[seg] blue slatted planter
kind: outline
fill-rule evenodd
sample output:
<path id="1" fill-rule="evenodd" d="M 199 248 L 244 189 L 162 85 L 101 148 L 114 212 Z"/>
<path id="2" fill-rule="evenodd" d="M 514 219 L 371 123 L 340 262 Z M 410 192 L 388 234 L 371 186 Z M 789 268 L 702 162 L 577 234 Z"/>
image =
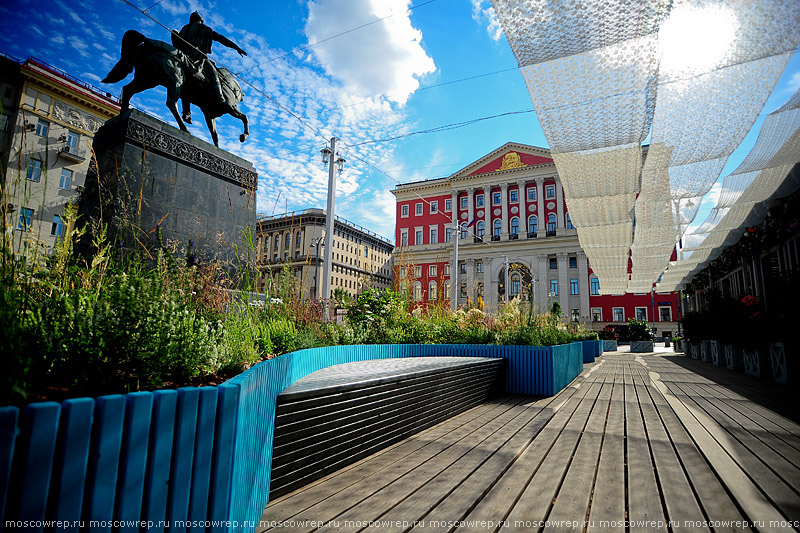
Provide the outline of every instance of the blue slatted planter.
<path id="1" fill-rule="evenodd" d="M 186 531 L 185 521 L 192 521 L 199 526 L 191 531 L 205 531 L 205 521 L 238 523 L 236 530 L 253 531 L 268 501 L 273 446 L 276 399 L 283 389 L 312 372 L 341 363 L 388 358 L 446 356 L 506 358 L 505 393 L 551 396 L 565 387 L 581 372 L 585 357 L 601 355 L 600 340 L 551 347 L 466 345 L 417 345 L 337 346 L 297 351 L 263 362 L 218 387 L 182 388 L 177 390 L 138 393 L 29 405 L 21 417 L 17 408 L 0 408 L 0 517 L 4 520 L 83 520 L 88 531 L 110 532 L 112 520 L 144 520 L 153 531 Z M 227 531 L 221 524 L 208 529 L 215 532 Z"/>

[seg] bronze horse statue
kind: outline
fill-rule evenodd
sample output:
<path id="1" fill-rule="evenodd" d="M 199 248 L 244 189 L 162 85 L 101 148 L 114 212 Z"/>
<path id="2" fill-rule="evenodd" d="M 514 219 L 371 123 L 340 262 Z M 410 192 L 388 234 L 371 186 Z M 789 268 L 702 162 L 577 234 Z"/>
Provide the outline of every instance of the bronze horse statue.
<path id="1" fill-rule="evenodd" d="M 177 100 L 183 100 L 185 110 L 189 104 L 197 105 L 203 113 L 215 146 L 219 146 L 215 119 L 227 113 L 242 121 L 244 129 L 239 141 L 244 142 L 249 135 L 247 116 L 238 109 L 238 103 L 243 100 L 243 93 L 236 79 L 227 69 L 219 68 L 218 72 L 224 101 L 221 101 L 212 88 L 212 82 L 204 78 L 185 53 L 174 46 L 164 42 L 148 38 L 136 31 L 130 30 L 123 35 L 120 59 L 102 82 L 107 83 L 118 83 L 135 70 L 134 79 L 122 88 L 121 112 L 127 111 L 132 96 L 138 93 L 160 85 L 167 89 L 166 107 L 171 111 L 181 130 L 189 132 L 177 108 Z"/>

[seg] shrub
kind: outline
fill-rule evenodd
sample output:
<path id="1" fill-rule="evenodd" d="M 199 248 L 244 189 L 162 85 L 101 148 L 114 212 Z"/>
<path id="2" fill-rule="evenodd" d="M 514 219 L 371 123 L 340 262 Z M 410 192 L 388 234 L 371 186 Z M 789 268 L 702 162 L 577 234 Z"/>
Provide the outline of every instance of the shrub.
<path id="1" fill-rule="evenodd" d="M 646 321 L 634 319 L 629 319 L 627 323 L 629 330 L 629 337 L 631 341 L 648 341 L 652 340 L 651 331 Z"/>

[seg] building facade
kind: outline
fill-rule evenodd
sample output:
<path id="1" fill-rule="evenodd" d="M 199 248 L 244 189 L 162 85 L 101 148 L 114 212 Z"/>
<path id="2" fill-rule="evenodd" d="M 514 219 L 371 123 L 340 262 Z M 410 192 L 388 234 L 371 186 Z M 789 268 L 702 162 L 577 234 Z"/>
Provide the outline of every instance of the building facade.
<path id="1" fill-rule="evenodd" d="M 677 308 L 674 294 L 602 295 L 597 277 L 593 275 L 571 220 L 555 165 L 548 150 L 516 143 L 508 143 L 448 177 L 399 185 L 393 191 L 397 201 L 396 245 L 394 259 L 397 282 L 423 304 L 445 299 L 458 306 L 481 305 L 489 312 L 496 311 L 506 301 L 517 296 L 529 301 L 540 311 L 551 308 L 555 300 L 569 319 L 599 329 L 608 324 L 622 324 L 630 318 L 644 318 L 662 332 L 676 330 Z M 458 242 L 458 261 L 454 262 L 456 238 Z"/>
<path id="2" fill-rule="evenodd" d="M 257 267 L 261 274 L 261 292 L 268 292 L 270 286 L 278 280 L 285 268 L 294 276 L 297 295 L 304 299 L 322 299 L 324 250 L 326 215 L 323 209 L 307 209 L 279 215 L 257 217 L 255 242 Z M 368 288 L 386 289 L 393 285 L 392 251 L 394 247 L 390 241 L 362 227 L 337 216 L 334 225 L 331 278 L 331 298 L 335 289 L 341 289 L 352 296 L 356 296 Z"/>
<path id="3" fill-rule="evenodd" d="M 7 227 L 13 232 L 12 243 L 40 244 L 44 249 L 50 249 L 66 230 L 65 222 L 62 217 L 64 207 L 83 187 L 91 158 L 91 145 L 94 134 L 105 121 L 119 113 L 119 103 L 110 96 L 56 68 L 30 58 L 18 65 L 19 76 L 2 80 L 3 120 L 8 138 L 2 140 L 8 148 L 3 151 L 4 186 Z M 15 71 L 13 59 L 2 57 L 3 73 Z"/>

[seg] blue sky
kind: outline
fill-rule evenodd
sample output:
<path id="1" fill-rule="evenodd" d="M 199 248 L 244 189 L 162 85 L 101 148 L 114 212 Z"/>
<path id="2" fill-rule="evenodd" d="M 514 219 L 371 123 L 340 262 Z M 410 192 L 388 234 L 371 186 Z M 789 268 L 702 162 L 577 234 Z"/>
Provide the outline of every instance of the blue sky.
<path id="1" fill-rule="evenodd" d="M 483 117 L 531 110 L 532 104 L 505 37 L 499 30 L 488 0 L 314 0 L 220 3 L 189 0 L 129 0 L 165 26 L 180 29 L 193 10 L 200 10 L 208 24 L 237 43 L 250 54 L 245 58 L 216 43 L 211 57 L 248 80 L 242 110 L 250 116 L 251 137 L 244 145 L 238 142 L 241 124 L 231 117 L 219 118 L 220 146 L 253 162 L 259 174 L 258 212 L 265 214 L 325 206 L 327 174 L 318 157 L 325 138 L 340 136 L 348 162 L 337 187 L 337 214 L 387 237 L 393 236 L 395 209 L 391 190 L 397 183 L 446 176 L 509 141 L 548 147 L 534 113 L 524 112 L 435 133 L 415 135 L 388 142 L 373 141 Z M 58 0 L 20 0 L 0 7 L 5 29 L 0 36 L 0 51 L 22 59 L 31 55 L 116 95 L 125 82 L 109 86 L 99 83 L 118 58 L 122 33 L 133 28 L 152 38 L 169 41 L 169 31 L 119 0 L 89 0 L 69 4 Z M 796 53 L 762 116 L 780 106 L 800 84 L 800 61 Z M 165 91 L 157 89 L 133 97 L 134 106 L 174 123 L 164 105 Z M 191 132 L 208 140 L 208 134 L 198 112 Z M 748 150 L 743 145 L 725 170 L 732 170 Z M 303 119 L 310 129 L 272 102 L 270 98 Z M 744 144 L 755 141 L 754 130 Z"/>

